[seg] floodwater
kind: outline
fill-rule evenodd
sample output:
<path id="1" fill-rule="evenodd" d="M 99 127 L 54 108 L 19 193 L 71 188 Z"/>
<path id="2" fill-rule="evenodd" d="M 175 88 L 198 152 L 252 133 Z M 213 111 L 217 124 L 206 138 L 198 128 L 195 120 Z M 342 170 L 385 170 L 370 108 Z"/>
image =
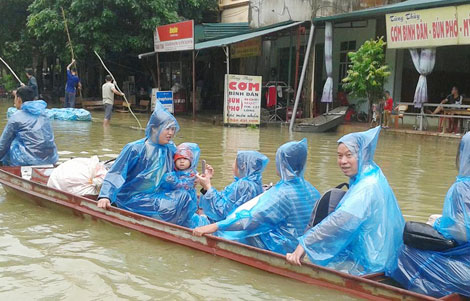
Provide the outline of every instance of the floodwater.
<path id="1" fill-rule="evenodd" d="M 181 246 L 151 238 L 136 232 L 108 224 L 79 218 L 69 213 L 45 209 L 6 193 L 0 186 L 0 300 L 156 300 L 322 300 L 349 300 L 354 298 L 336 292 L 303 284 Z M 333 134 L 295 134 L 291 137 L 286 128 L 271 127 L 258 129 L 215 126 L 208 122 L 194 122 L 189 118 L 178 118 L 182 129 L 175 139 L 176 143 L 187 141 L 200 143 L 202 158 L 215 167 L 214 187 L 221 188 L 232 181 L 231 166 L 238 150 L 255 149 L 265 153 L 271 160 L 264 175 L 264 183 L 277 182 L 274 158 L 277 147 L 291 139 L 307 138 L 309 143 L 309 158 L 305 177 L 322 192 L 347 180 L 336 165 L 336 141 L 342 135 L 354 129 L 345 126 Z M 406 220 L 425 221 L 430 214 L 441 213 L 444 195 L 456 177 L 455 156 L 458 143 L 456 139 L 407 135 L 382 132 L 375 157 L 387 177 L 398 199 Z M 61 159 L 98 155 L 103 160 L 115 158 L 126 143 L 143 137 L 144 131 L 130 129 L 137 124 L 129 114 L 114 113 L 111 128 L 104 130 L 100 122 L 103 112 L 92 112 L 96 122 L 52 122 Z M 4 101 L 0 106 L 0 112 L 6 112 L 7 105 Z M 142 113 L 139 117 L 145 125 L 148 116 Z M 2 129 L 6 121 L 2 120 L 0 124 Z"/>

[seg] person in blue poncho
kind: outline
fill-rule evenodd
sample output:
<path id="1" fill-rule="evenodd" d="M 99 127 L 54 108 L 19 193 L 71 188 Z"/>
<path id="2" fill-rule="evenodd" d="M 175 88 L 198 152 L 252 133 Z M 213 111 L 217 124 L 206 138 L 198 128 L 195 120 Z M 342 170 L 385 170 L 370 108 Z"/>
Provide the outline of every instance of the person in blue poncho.
<path id="1" fill-rule="evenodd" d="M 202 185 L 204 194 L 199 201 L 199 207 L 202 208 L 204 213 L 208 218 L 211 223 L 217 222 L 224 219 L 236 208 L 250 200 L 263 192 L 262 181 L 262 174 L 269 160 L 266 156 L 256 151 L 239 151 L 233 166 L 233 170 L 235 181 L 228 186 L 222 191 L 217 191 L 211 184 L 210 180 L 213 175 L 213 170 L 209 165 L 207 168 L 206 176 L 198 176 L 198 182 Z"/>
<path id="2" fill-rule="evenodd" d="M 253 246 L 282 254 L 293 251 L 297 244 L 297 237 L 303 233 L 309 221 L 314 206 L 321 194 L 303 177 L 307 156 L 307 141 L 304 139 L 300 141 L 287 142 L 278 149 L 276 155 L 276 164 L 278 175 L 282 178 L 278 183 L 255 199 L 249 201 L 238 208 L 224 220 L 205 226 L 194 229 L 193 234 L 198 236 L 219 231 L 218 235 L 228 239 L 239 241 Z"/>
<path id="3" fill-rule="evenodd" d="M 439 298 L 454 293 L 470 297 L 470 133 L 467 133 L 462 139 L 459 146 L 456 163 L 459 171 L 455 182 L 449 189 L 445 198 L 442 216 L 434 224 L 434 228 L 446 238 L 455 240 L 457 247 L 444 251 L 438 251 L 420 250 L 404 245 L 400 251 L 396 264 L 391 272 L 387 274 L 407 289 Z"/>
<path id="4" fill-rule="evenodd" d="M 25 166 L 55 164 L 58 159 L 57 147 L 54 141 L 54 135 L 51 124 L 45 113 L 47 103 L 42 100 L 33 100 L 34 96 L 34 92 L 29 86 L 22 86 L 16 91 L 14 103 L 18 111 L 11 116 L 8 121 L 0 138 L 0 159 L 3 165 L 14 166 Z"/>
<path id="5" fill-rule="evenodd" d="M 157 102 L 155 109 L 150 118 L 145 131 L 146 137 L 128 144 L 124 147 L 109 171 L 103 183 L 98 200 L 98 207 L 107 208 L 113 203 L 117 205 L 117 207 L 145 215 L 152 215 L 156 212 L 154 204 L 150 202 L 140 201 L 139 196 L 151 195 L 159 190 L 164 174 L 173 171 L 173 158 L 176 148 L 172 140 L 175 134 L 179 129 L 178 123 L 171 113 L 166 110 L 160 102 Z"/>
<path id="6" fill-rule="evenodd" d="M 302 256 L 306 252 L 311 262 L 355 275 L 359 275 L 385 271 L 390 267 L 396 257 L 396 253 L 402 244 L 402 234 L 404 226 L 404 220 L 393 192 L 386 178 L 379 167 L 373 160 L 380 131 L 380 126 L 365 132 L 353 133 L 344 136 L 338 142 L 338 164 L 344 174 L 350 178 L 350 188 L 341 200 L 336 209 L 317 225 L 310 229 L 298 239 L 299 244 L 294 253 L 287 254 L 286 258 L 290 263 L 300 265 Z"/>

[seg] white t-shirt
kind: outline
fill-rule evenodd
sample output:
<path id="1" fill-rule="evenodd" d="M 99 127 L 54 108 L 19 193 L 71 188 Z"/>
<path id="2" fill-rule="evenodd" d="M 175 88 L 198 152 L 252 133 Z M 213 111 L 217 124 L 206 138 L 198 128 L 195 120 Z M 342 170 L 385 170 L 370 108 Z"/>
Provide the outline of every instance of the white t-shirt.
<path id="1" fill-rule="evenodd" d="M 103 104 L 109 104 L 113 105 L 114 103 L 114 94 L 113 89 L 115 89 L 115 88 L 114 84 L 110 82 L 106 82 L 106 83 L 102 85 L 102 94 Z"/>

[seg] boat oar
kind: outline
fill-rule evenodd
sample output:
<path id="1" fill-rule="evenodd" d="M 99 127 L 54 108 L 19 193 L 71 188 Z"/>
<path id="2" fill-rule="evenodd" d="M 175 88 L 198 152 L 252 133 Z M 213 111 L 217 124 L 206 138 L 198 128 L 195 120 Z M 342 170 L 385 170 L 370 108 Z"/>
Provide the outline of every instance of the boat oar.
<path id="1" fill-rule="evenodd" d="M 95 50 L 94 52 L 100 61 L 104 68 L 106 70 L 113 80 L 116 90 L 117 90 L 121 93 L 124 94 L 123 96 L 128 106 L 129 110 L 132 115 L 136 120 L 138 124 L 140 129 L 142 129 L 142 126 L 140 122 L 134 113 L 131 108 L 131 106 L 127 99 L 126 95 L 122 92 L 118 85 L 116 80 L 113 75 L 107 67 L 99 55 Z"/>
<path id="2" fill-rule="evenodd" d="M 6 60 L 2 60 L 4 59 L 0 57 L 0 59 L 10 71 L 17 80 L 21 85 L 25 85 L 24 84 L 16 74 L 13 70 L 5 61 Z"/>

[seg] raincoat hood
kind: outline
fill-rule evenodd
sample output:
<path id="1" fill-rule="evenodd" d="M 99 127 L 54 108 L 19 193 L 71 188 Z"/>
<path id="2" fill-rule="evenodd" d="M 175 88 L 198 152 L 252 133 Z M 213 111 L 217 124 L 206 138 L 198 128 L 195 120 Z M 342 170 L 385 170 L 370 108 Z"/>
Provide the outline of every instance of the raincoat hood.
<path id="1" fill-rule="evenodd" d="M 373 166 L 377 166 L 373 160 L 376 148 L 381 127 L 379 126 L 374 128 L 367 131 L 347 134 L 338 140 L 339 145 L 341 143 L 345 144 L 347 148 L 351 151 L 358 161 L 358 174 L 353 178 L 357 178 L 366 171 L 368 167 Z"/>
<path id="2" fill-rule="evenodd" d="M 256 181 L 261 180 L 262 174 L 265 168 L 269 161 L 269 159 L 264 155 L 256 151 L 239 151 L 237 155 L 237 159 L 236 160 L 240 178 L 247 178 Z"/>
<path id="3" fill-rule="evenodd" d="M 466 134 L 465 134 L 462 139 L 460 143 L 459 150 L 459 156 L 458 160 L 459 166 L 459 178 L 466 177 L 470 177 L 470 132 Z"/>
<path id="4" fill-rule="evenodd" d="M 196 172 L 199 158 L 200 154 L 200 150 L 199 146 L 195 143 L 180 143 L 182 144 L 178 145 L 174 157 L 178 157 L 177 156 L 186 158 L 191 161 L 191 165 L 190 167 L 191 171 Z"/>
<path id="5" fill-rule="evenodd" d="M 147 139 L 154 144 L 159 144 L 158 139 L 160 135 L 163 130 L 171 127 L 175 128 L 175 135 L 179 130 L 180 128 L 178 123 L 174 116 L 158 101 L 156 103 L 155 109 L 150 118 L 146 127 L 146 131 L 145 131 Z"/>
<path id="6" fill-rule="evenodd" d="M 282 180 L 289 180 L 293 179 L 297 177 L 303 177 L 306 162 L 307 158 L 307 142 L 306 137 L 300 141 L 294 141 L 286 143 L 280 147 L 277 151 L 276 156 L 276 167 L 279 174 Z"/>
<path id="7" fill-rule="evenodd" d="M 41 100 L 38 100 L 34 101 L 27 101 L 23 103 L 21 109 L 24 111 L 33 115 L 39 115 L 43 114 L 46 110 L 47 104 L 45 101 Z"/>

